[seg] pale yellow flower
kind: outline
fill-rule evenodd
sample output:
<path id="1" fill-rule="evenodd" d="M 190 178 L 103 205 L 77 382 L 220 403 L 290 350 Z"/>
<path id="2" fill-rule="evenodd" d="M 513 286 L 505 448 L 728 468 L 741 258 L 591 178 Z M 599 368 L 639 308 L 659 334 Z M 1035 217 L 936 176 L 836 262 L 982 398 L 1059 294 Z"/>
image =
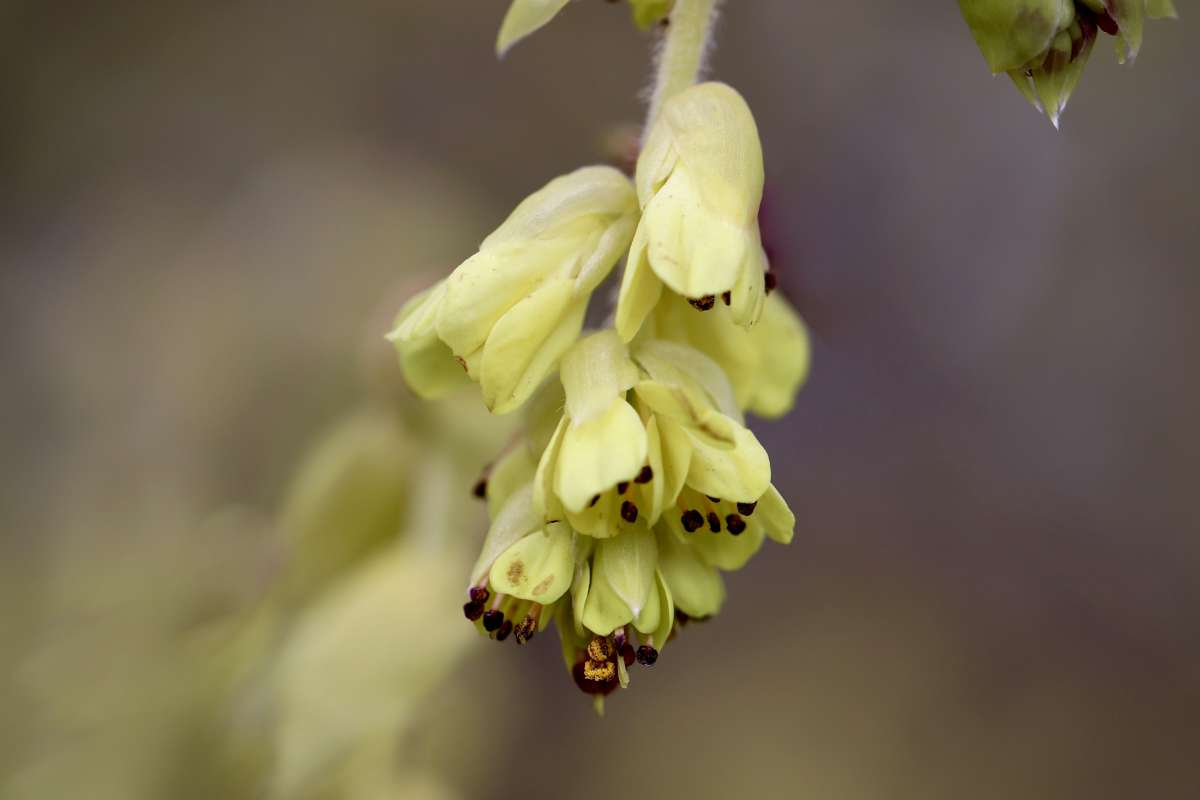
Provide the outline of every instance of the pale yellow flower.
<path id="1" fill-rule="evenodd" d="M 636 196 L 629 180 L 614 168 L 594 166 L 584 168 L 555 179 L 523 201 L 497 230 L 484 240 L 478 252 L 460 265 L 447 279 L 436 306 L 435 333 L 479 384 L 487 407 L 497 414 L 515 410 L 532 394 L 579 335 L 590 295 L 615 265 L 630 241 L 637 214 Z"/>
<path id="2" fill-rule="evenodd" d="M 728 305 L 735 323 L 748 327 L 759 319 L 765 295 L 764 277 L 767 263 L 761 244 L 757 220 L 763 185 L 763 165 L 761 148 L 753 116 L 741 95 L 722 83 L 703 83 L 689 88 L 668 100 L 648 136 L 638 161 L 635 181 L 643 213 L 630 249 L 614 322 L 623 340 L 631 341 L 665 288 L 691 301 L 699 309 L 711 309 L 718 301 Z"/>

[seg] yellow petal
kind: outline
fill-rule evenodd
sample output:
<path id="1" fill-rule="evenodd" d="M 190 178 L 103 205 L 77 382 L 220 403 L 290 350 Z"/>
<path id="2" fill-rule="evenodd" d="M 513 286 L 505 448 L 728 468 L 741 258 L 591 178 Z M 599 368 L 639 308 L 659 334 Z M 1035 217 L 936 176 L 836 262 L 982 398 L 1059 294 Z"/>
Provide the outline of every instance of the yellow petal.
<path id="1" fill-rule="evenodd" d="M 532 496 L 532 486 L 526 486 L 512 495 L 505 504 L 490 526 L 480 554 L 471 571 L 471 585 L 479 585 L 491 569 L 493 563 L 507 550 L 523 538 L 541 529 L 543 522 L 533 509 Z"/>
<path id="2" fill-rule="evenodd" d="M 561 519 L 565 512 L 554 489 L 554 482 L 562 441 L 569 423 L 567 417 L 560 417 L 558 425 L 549 443 L 541 455 L 535 475 L 532 492 L 532 506 L 535 514 L 546 522 Z"/>
<path id="3" fill-rule="evenodd" d="M 632 341 L 662 294 L 662 282 L 650 267 L 646 249 L 647 243 L 645 230 L 639 225 L 631 246 L 619 293 L 614 323 L 617 331 L 624 341 Z"/>
<path id="4" fill-rule="evenodd" d="M 705 495 L 737 502 L 756 502 L 770 486 L 771 469 L 768 455 L 751 431 L 739 426 L 735 432 L 736 443 L 731 449 L 720 449 L 713 447 L 698 437 L 692 436 L 694 445 L 687 481 L 688 486 Z"/>
<path id="5" fill-rule="evenodd" d="M 554 477 L 555 492 L 568 510 L 576 512 L 583 510 L 594 496 L 604 492 L 619 482 L 633 479 L 645 463 L 648 445 L 644 426 L 637 412 L 625 400 L 617 400 L 602 414 L 580 425 L 570 424 L 564 434 Z"/>
<path id="6" fill-rule="evenodd" d="M 678 540 L 668 531 L 660 529 L 657 536 L 659 552 L 658 567 L 665 581 L 669 586 L 675 606 L 690 616 L 701 618 L 716 614 L 723 604 L 725 596 L 723 581 L 718 571 L 703 561 L 691 545 Z"/>
<path id="7" fill-rule="evenodd" d="M 570 280 L 557 279 L 548 282 L 528 297 L 515 305 L 497 322 L 487 339 L 480 364 L 479 380 L 485 403 L 493 413 L 504 414 L 516 409 L 530 397 L 556 365 L 558 361 L 579 335 L 586 310 L 587 298 L 575 299 Z"/>
<path id="8" fill-rule="evenodd" d="M 750 340 L 760 356 L 755 374 L 748 380 L 750 385 L 748 409 L 761 417 L 778 418 L 790 411 L 794 403 L 796 393 L 807 377 L 810 368 L 811 350 L 808 332 L 800 317 L 781 295 L 777 293 L 767 298 L 762 319 L 750 332 Z"/>
<path id="9" fill-rule="evenodd" d="M 754 516 L 761 516 L 760 521 L 764 528 L 767 536 L 773 540 L 782 544 L 789 544 L 794 537 L 795 519 L 794 514 L 776 488 L 772 484 L 760 500 Z"/>
<path id="10" fill-rule="evenodd" d="M 718 363 L 698 349 L 680 343 L 658 339 L 650 339 L 639 343 L 634 352 L 637 363 L 656 381 L 675 385 L 688 389 L 694 396 L 701 390 L 707 397 L 707 401 L 723 414 L 739 422 L 743 421 L 733 389 L 724 371 Z"/>
<path id="11" fill-rule="evenodd" d="M 490 571 L 490 582 L 495 591 L 522 599 L 545 604 L 552 603 L 564 594 L 570 586 L 574 575 L 574 563 L 571 531 L 560 523 L 547 526 L 544 532 L 534 533 L 521 539 L 502 554 L 494 563 Z"/>
<path id="12" fill-rule="evenodd" d="M 705 206 L 705 199 L 697 185 L 695 175 L 685 170 L 677 168 L 646 207 L 640 225 L 646 232 L 647 259 L 655 274 L 674 292 L 690 298 L 719 295 L 735 286 L 742 265 L 754 242 L 751 228 L 739 221 L 733 221 Z"/>
<path id="13" fill-rule="evenodd" d="M 683 425 L 699 439 L 714 448 L 730 448 L 736 444 L 738 424 L 716 410 L 683 387 L 651 381 L 640 381 L 635 388 L 637 398 L 653 411 L 656 415 L 670 419 Z"/>
<path id="14" fill-rule="evenodd" d="M 600 416 L 636 382 L 638 373 L 625 345 L 613 330 L 608 329 L 587 336 L 577 342 L 563 358 L 560 374 L 565 393 L 566 411 L 573 426 L 580 426 Z"/>

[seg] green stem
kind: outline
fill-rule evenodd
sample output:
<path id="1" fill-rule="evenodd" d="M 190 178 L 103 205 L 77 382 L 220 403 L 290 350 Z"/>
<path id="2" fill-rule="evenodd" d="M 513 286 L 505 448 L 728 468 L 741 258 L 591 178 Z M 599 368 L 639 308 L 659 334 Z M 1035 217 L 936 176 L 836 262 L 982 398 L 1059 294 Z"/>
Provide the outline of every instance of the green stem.
<path id="1" fill-rule="evenodd" d="M 664 44 L 660 52 L 654 89 L 646 129 L 653 124 L 660 114 L 663 104 L 671 97 L 693 84 L 699 73 L 714 19 L 715 0 L 677 0 L 669 17 L 669 24 Z"/>

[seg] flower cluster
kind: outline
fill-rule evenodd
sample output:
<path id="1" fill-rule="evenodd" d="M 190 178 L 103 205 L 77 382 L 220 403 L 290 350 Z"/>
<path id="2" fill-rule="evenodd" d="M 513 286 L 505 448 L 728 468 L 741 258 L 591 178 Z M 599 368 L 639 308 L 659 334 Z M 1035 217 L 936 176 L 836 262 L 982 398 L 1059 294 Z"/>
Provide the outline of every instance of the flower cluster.
<path id="1" fill-rule="evenodd" d="M 756 124 L 744 99 L 728 85 L 710 82 L 691 85 L 667 97 L 645 135 L 633 180 L 614 168 L 593 165 L 556 178 L 527 198 L 451 275 L 404 306 L 390 335 L 411 388 L 424 397 L 440 396 L 465 378 L 478 383 L 484 402 L 495 415 L 519 411 L 524 426 L 475 488 L 488 507 L 491 525 L 471 575 L 463 614 L 490 638 L 523 643 L 555 621 L 560 633 L 566 665 L 580 689 L 598 699 L 627 684 L 633 664 L 650 665 L 685 622 L 716 615 L 726 596 L 721 572 L 740 569 L 768 538 L 787 544 L 793 536 L 794 517 L 772 481 L 769 455 L 745 423 L 746 411 L 771 418 L 788 412 L 809 368 L 808 335 L 798 315 L 775 288 L 756 222 L 763 189 L 763 160 Z M 583 331 L 590 298 L 625 257 L 615 309 L 604 327 Z M 518 3 L 506 22 L 536 6 L 544 12 L 563 3 Z"/>
<path id="2" fill-rule="evenodd" d="M 1056 126 L 1081 75 L 1096 39 L 1100 32 L 1115 37 L 1118 59 L 1122 62 L 1135 60 L 1141 46 L 1145 18 L 1176 17 L 1172 0 L 959 0 L 963 14 L 993 73 L 1006 72 L 1022 94 Z"/>

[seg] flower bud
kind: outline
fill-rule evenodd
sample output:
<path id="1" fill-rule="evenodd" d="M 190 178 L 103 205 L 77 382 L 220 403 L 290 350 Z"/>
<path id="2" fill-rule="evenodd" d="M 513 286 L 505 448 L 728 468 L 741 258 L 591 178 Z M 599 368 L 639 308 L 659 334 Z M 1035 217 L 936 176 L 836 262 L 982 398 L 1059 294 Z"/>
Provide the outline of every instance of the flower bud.
<path id="1" fill-rule="evenodd" d="M 579 335 L 590 295 L 611 270 L 629 243 L 638 209 L 631 181 L 611 167 L 587 167 L 557 178 L 524 200 L 503 224 L 482 243 L 479 252 L 460 265 L 448 279 L 436 315 L 436 333 L 480 385 L 485 403 L 496 414 L 516 410 L 536 389 Z"/>
<path id="2" fill-rule="evenodd" d="M 758 320 L 764 299 L 766 260 L 761 244 L 757 219 L 763 184 L 762 152 L 753 116 L 740 94 L 722 83 L 704 83 L 690 87 L 667 101 L 646 140 L 637 164 L 636 183 L 643 214 L 632 242 L 618 302 L 615 325 L 622 338 L 630 342 L 661 296 L 663 287 L 694 302 L 696 309 L 712 309 L 718 296 L 729 305 L 734 322 L 747 328 Z"/>
<path id="3" fill-rule="evenodd" d="M 1057 127 L 1062 112 L 1081 75 L 1099 31 L 1116 37 L 1118 58 L 1122 63 L 1135 58 L 1141 45 L 1145 17 L 1175 17 L 1175 10 L 1170 0 L 959 0 L 960 8 L 993 73 L 1007 72 L 1022 94 Z"/>

